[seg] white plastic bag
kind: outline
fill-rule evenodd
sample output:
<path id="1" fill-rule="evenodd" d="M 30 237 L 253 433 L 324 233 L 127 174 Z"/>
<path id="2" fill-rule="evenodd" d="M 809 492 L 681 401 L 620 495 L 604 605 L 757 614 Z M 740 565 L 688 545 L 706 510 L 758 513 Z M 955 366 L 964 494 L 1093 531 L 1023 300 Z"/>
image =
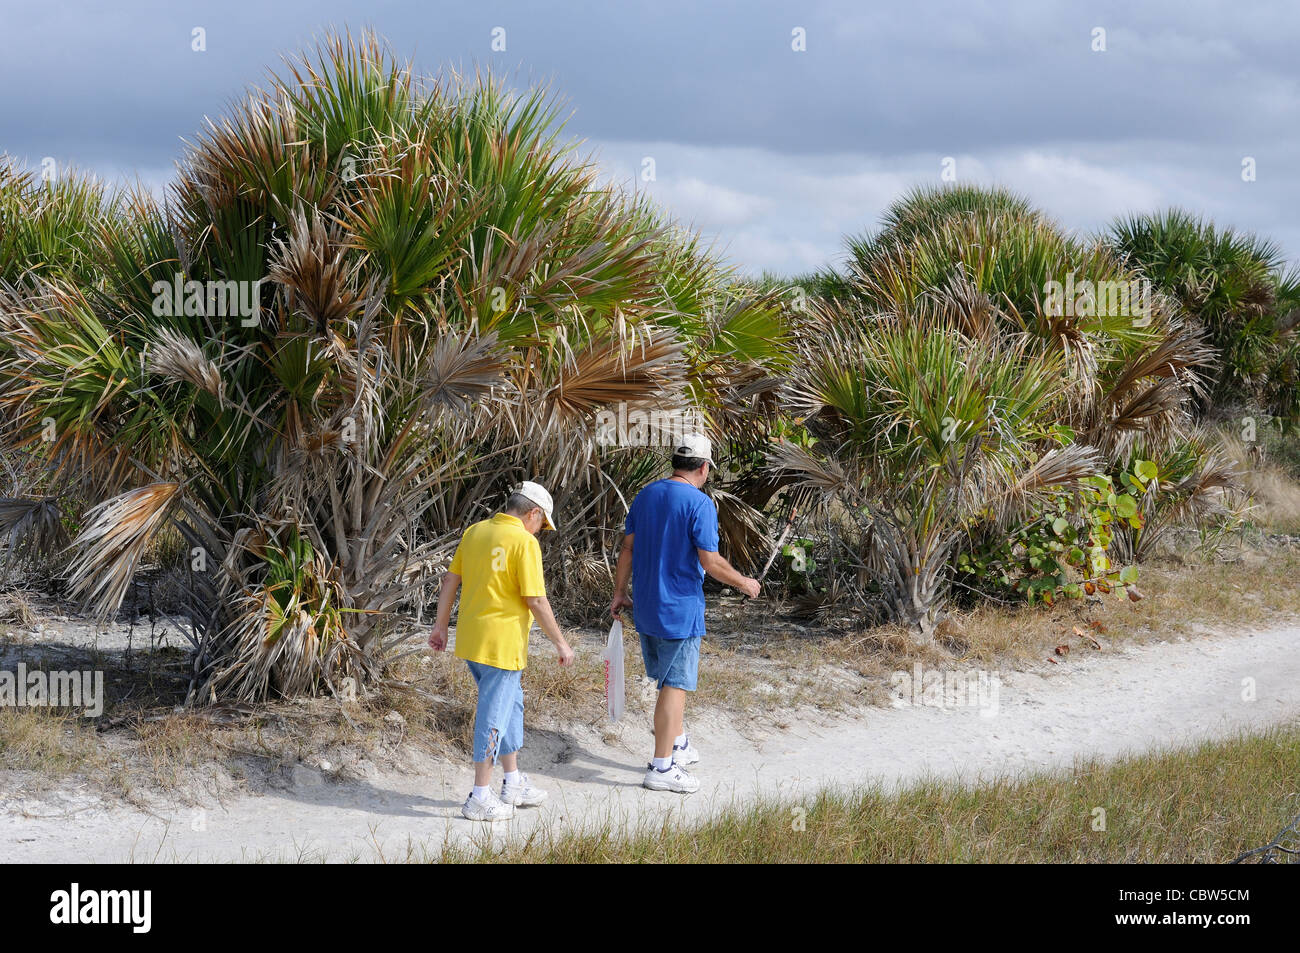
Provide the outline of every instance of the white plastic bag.
<path id="1" fill-rule="evenodd" d="M 611 627 L 605 648 L 602 654 L 604 660 L 606 705 L 609 719 L 617 722 L 624 712 L 625 702 L 623 623 L 616 618 Z"/>

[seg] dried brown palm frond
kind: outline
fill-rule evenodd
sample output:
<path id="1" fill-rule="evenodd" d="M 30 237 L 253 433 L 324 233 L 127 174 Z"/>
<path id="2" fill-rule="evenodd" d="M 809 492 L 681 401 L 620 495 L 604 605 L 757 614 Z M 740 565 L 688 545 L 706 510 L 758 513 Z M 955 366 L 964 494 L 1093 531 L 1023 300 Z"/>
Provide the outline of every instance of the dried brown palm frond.
<path id="1" fill-rule="evenodd" d="M 1185 397 L 1185 392 L 1177 382 L 1166 379 L 1152 382 L 1142 389 L 1127 395 L 1123 403 L 1115 407 L 1111 416 L 1104 421 L 1104 426 L 1117 436 L 1125 432 L 1140 431 L 1153 434 L 1157 432 L 1155 423 L 1167 420 L 1181 408 Z"/>
<path id="2" fill-rule="evenodd" d="M 821 455 L 807 448 L 783 440 L 773 446 L 768 458 L 771 470 L 793 474 L 800 484 L 815 490 L 829 497 L 841 495 L 857 498 L 861 483 L 859 475 L 847 468 L 844 463 L 834 457 Z"/>
<path id="3" fill-rule="evenodd" d="M 270 653 L 265 645 L 267 624 L 268 594 L 250 587 L 240 592 L 223 594 L 210 627 L 212 638 L 201 650 L 198 692 L 191 691 L 189 701 L 197 701 L 201 704 L 217 704 L 228 699 L 261 700 L 270 695 Z M 285 647 L 292 642 L 286 639 Z"/>
<path id="4" fill-rule="evenodd" d="M 9 565 L 25 560 L 31 561 L 51 558 L 66 547 L 69 540 L 63 512 L 56 497 L 40 497 L 28 499 L 0 499 L 0 532 L 5 538 L 5 562 Z"/>
<path id="5" fill-rule="evenodd" d="M 1202 393 L 1201 371 L 1212 358 L 1199 332 L 1172 326 L 1164 336 L 1128 356 L 1107 374 L 1107 381 L 1081 415 L 1079 421 L 1080 438 L 1101 448 L 1112 461 L 1126 456 L 1135 440 L 1140 440 L 1152 448 L 1169 447 L 1188 431 L 1190 424 L 1189 403 Z"/>
<path id="6" fill-rule="evenodd" d="M 134 489 L 100 503 L 87 512 L 81 531 L 71 544 L 73 557 L 67 571 L 71 592 L 82 599 L 98 618 L 106 618 L 119 608 L 141 557 L 156 533 L 167 522 L 182 486 L 175 482 L 158 482 Z"/>
<path id="7" fill-rule="evenodd" d="M 787 378 L 784 373 L 775 372 L 763 364 L 754 362 L 695 373 L 691 379 L 692 390 L 706 392 L 708 399 L 700 409 L 701 416 L 706 418 L 714 435 L 725 439 L 727 446 L 742 449 L 750 445 L 759 446 L 765 445 L 773 421 L 783 412 L 780 397 Z"/>
<path id="8" fill-rule="evenodd" d="M 1227 493 L 1241 489 L 1242 472 L 1236 463 L 1218 451 L 1212 451 L 1201 458 L 1195 472 L 1174 484 L 1167 492 L 1181 502 L 1170 508 L 1167 520 L 1172 525 L 1196 523 L 1212 515 L 1224 512 L 1224 501 Z"/>
<path id="9" fill-rule="evenodd" d="M 1011 484 L 989 501 L 994 513 L 994 525 L 1007 526 L 1026 516 L 1036 501 L 1041 500 L 1043 491 L 1076 489 L 1084 478 L 1104 472 L 1107 461 L 1097 449 L 1082 444 L 1073 444 L 1046 452 L 1014 478 Z"/>
<path id="10" fill-rule="evenodd" d="M 198 344 L 190 338 L 171 328 L 160 328 L 148 350 L 147 363 L 150 371 L 170 380 L 186 382 L 216 398 L 220 402 L 224 401 L 225 387 L 221 372 L 216 362 L 206 356 Z"/>
<path id="11" fill-rule="evenodd" d="M 618 339 L 594 342 L 561 365 L 553 385 L 548 388 L 544 398 L 546 409 L 554 420 L 586 418 L 602 407 L 624 403 L 647 402 L 667 397 L 682 380 L 681 354 L 683 346 L 675 334 L 666 330 L 648 332 L 644 338 L 631 344 Z"/>
<path id="12" fill-rule="evenodd" d="M 284 438 L 278 448 L 279 454 L 276 468 L 267 492 L 268 498 L 277 502 L 277 508 L 290 513 L 306 502 L 329 494 L 339 479 L 339 468 L 365 456 L 366 441 L 358 425 L 345 408 L 336 409 L 328 418 L 315 417 L 305 420 L 292 404 L 283 426 Z"/>
<path id="13" fill-rule="evenodd" d="M 963 269 L 958 268 L 938 287 L 926 293 L 921 300 L 921 311 L 931 321 L 940 321 L 953 324 L 965 334 L 973 338 L 985 339 L 999 332 L 999 323 L 1003 319 L 996 304 L 968 278 Z"/>
<path id="14" fill-rule="evenodd" d="M 1056 488 L 1073 488 L 1085 477 L 1095 475 L 1105 467 L 1105 460 L 1095 448 L 1076 443 L 1046 452 L 1024 471 L 1006 491 L 1009 496 Z"/>
<path id="15" fill-rule="evenodd" d="M 448 332 L 439 336 L 431 351 L 421 361 L 417 383 L 421 405 L 430 408 L 443 408 L 455 414 L 466 415 L 475 404 L 487 398 L 502 381 L 508 358 L 500 351 L 495 334 L 475 335 Z"/>
<path id="16" fill-rule="evenodd" d="M 1122 365 L 1110 384 L 1106 401 L 1113 406 L 1146 378 L 1175 379 L 1193 396 L 1203 393 L 1203 384 L 1196 372 L 1210 364 L 1214 354 L 1205 344 L 1203 334 L 1192 329 L 1176 328 L 1159 340 L 1135 353 Z"/>
<path id="17" fill-rule="evenodd" d="M 767 553 L 770 543 L 767 522 L 762 513 L 737 496 L 720 488 L 715 488 L 710 494 L 717 507 L 722 551 L 733 563 L 744 569 L 757 570 Z"/>
<path id="18" fill-rule="evenodd" d="M 558 220 L 535 223 L 529 234 L 517 238 L 498 230 L 490 230 L 468 263 L 468 288 L 480 295 L 482 300 L 467 299 L 465 311 L 472 318 L 477 318 L 481 327 L 490 327 L 498 315 L 512 315 L 523 308 L 525 292 L 532 277 L 544 263 L 553 244 L 562 233 L 563 223 Z M 505 298 L 499 307 L 491 300 Z"/>
<path id="19" fill-rule="evenodd" d="M 302 314 L 319 335 L 326 335 L 334 326 L 342 324 L 363 308 L 369 295 L 358 288 L 359 261 L 349 257 L 344 230 L 336 224 L 327 224 L 320 210 L 314 209 L 309 220 L 306 211 L 297 208 L 293 214 L 287 240 L 277 242 L 271 251 L 268 277 L 286 290 L 290 309 Z"/>

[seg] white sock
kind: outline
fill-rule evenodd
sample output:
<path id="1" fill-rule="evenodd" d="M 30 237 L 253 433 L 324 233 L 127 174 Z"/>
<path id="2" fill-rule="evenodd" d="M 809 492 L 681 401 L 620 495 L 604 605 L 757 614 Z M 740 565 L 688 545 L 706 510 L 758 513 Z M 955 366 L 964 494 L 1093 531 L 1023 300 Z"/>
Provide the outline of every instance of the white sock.
<path id="1" fill-rule="evenodd" d="M 507 785 L 513 785 L 520 782 L 520 773 L 517 769 L 514 771 L 508 771 L 504 773 L 504 779 Z"/>
<path id="2" fill-rule="evenodd" d="M 678 748 L 685 748 L 688 743 L 688 735 L 684 732 L 676 738 L 673 745 Z"/>
<path id="3" fill-rule="evenodd" d="M 653 766 L 656 771 L 665 772 L 671 767 L 672 761 L 672 756 L 662 758 L 656 757 L 653 760 Z"/>
<path id="4" fill-rule="evenodd" d="M 472 797 L 482 800 L 487 800 L 490 793 L 490 787 L 486 786 L 482 786 L 474 785 L 472 792 Z"/>

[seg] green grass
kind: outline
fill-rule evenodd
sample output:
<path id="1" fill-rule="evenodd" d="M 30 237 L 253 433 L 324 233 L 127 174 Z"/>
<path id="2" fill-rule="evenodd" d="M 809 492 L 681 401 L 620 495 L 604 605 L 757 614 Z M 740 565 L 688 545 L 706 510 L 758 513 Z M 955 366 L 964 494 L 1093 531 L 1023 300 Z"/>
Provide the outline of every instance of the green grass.
<path id="1" fill-rule="evenodd" d="M 892 795 L 878 787 L 824 792 L 803 802 L 769 801 L 739 810 L 725 810 L 703 824 L 680 827 L 669 820 L 621 838 L 611 830 L 554 836 L 543 830 L 524 843 L 486 844 L 474 850 L 450 849 L 441 856 L 444 861 L 560 863 L 853 863 L 1149 863 L 1224 862 L 1271 840 L 1300 810 L 1300 725 L 1248 736 L 1104 764 L 1086 761 L 1067 771 L 976 786 L 952 782 L 924 782 Z"/>

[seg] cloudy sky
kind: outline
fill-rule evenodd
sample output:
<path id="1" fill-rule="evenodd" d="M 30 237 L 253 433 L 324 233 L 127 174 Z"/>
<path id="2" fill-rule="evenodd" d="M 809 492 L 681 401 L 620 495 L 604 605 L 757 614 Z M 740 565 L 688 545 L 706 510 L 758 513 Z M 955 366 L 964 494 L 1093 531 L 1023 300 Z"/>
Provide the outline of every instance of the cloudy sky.
<path id="1" fill-rule="evenodd" d="M 0 2 L 0 149 L 35 167 L 46 155 L 115 180 L 138 178 L 157 189 L 168 180 L 182 140 L 279 61 L 331 28 L 376 29 L 422 72 L 487 67 L 518 86 L 548 82 L 572 111 L 565 128 L 616 182 L 649 191 L 682 221 L 703 231 L 742 271 L 795 273 L 837 262 L 845 235 L 872 228 L 888 202 L 913 185 L 939 182 L 946 158 L 959 181 L 1003 184 L 1026 194 L 1073 230 L 1098 229 L 1117 215 L 1178 205 L 1274 239 L 1292 261 L 1300 261 L 1300 5 L 1291 0 L 1106 2 L 938 0 L 891 4 L 844 0 L 692 0 L 405 0 L 293 0 Z M 206 50 L 192 50 L 194 28 L 204 30 Z M 1245 160 L 1253 160 L 1254 181 L 1242 180 Z M 647 157 L 653 160 L 654 180 L 644 181 Z"/>

